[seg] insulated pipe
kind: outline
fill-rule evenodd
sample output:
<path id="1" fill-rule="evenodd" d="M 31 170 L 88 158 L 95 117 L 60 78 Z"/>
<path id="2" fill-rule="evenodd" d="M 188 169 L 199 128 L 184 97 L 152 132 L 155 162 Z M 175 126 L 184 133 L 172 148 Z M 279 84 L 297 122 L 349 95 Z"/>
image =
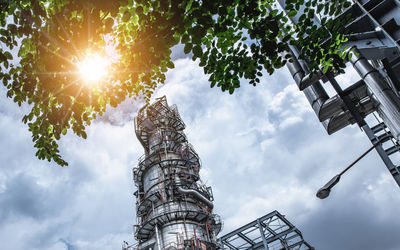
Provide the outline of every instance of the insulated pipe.
<path id="1" fill-rule="evenodd" d="M 352 116 L 350 112 L 348 111 L 344 112 L 340 112 L 342 113 L 335 115 L 329 119 L 323 122 L 322 123 L 328 134 L 330 135 L 347 126 L 347 125 L 355 123 L 354 119 L 352 119 Z"/>
<path id="2" fill-rule="evenodd" d="M 312 107 L 318 118 L 320 118 L 320 113 L 321 109 L 324 104 L 329 98 L 329 97 L 324 89 L 321 84 L 317 81 L 310 86 L 304 89 L 303 91 Z M 289 48 L 292 56 L 292 62 L 288 61 L 286 65 L 290 72 L 297 85 L 299 85 L 304 77 L 308 70 L 303 68 L 296 56 L 297 53 L 295 53 L 296 48 Z M 333 108 L 340 109 L 340 106 Z"/>
<path id="3" fill-rule="evenodd" d="M 343 110 L 343 100 L 337 96 L 330 99 L 325 90 L 319 81 L 323 74 L 320 70 L 315 74 L 310 74 L 306 63 L 298 60 L 298 49 L 290 45 L 290 53 L 292 56 L 292 61 L 286 64 L 292 76 L 299 88 L 299 89 L 303 91 L 317 116 L 324 126 L 328 133 L 330 134 L 344 127 L 350 123 L 345 114 Z M 290 18 L 291 22 L 296 25 L 300 17 L 304 12 L 305 5 L 301 5 L 299 10 L 295 16 Z M 285 8 L 286 6 L 286 0 L 277 0 L 282 9 L 286 12 Z M 313 24 L 320 26 L 320 22 L 318 18 L 314 17 L 312 20 Z M 338 117 L 341 119 L 334 119 Z"/>
<path id="4" fill-rule="evenodd" d="M 353 122 L 350 114 L 344 110 L 345 106 L 342 99 L 338 96 L 336 96 L 329 98 L 325 90 L 319 81 L 317 81 L 310 86 L 304 89 L 303 91 L 314 111 L 328 133 L 331 134 L 345 127 Z M 291 47 L 290 51 L 293 61 L 286 64 L 293 78 L 298 85 L 300 84 L 306 73 L 308 73 L 307 66 L 298 60 L 296 56 L 296 48 Z M 351 93 L 361 100 L 368 96 L 367 92 L 363 93 L 362 87 L 364 82 L 355 83 L 360 86 L 351 90 L 350 93 Z M 374 103 L 372 100 L 366 103 L 360 103 L 359 110 L 366 114 L 371 113 L 374 109 Z"/>
<path id="5" fill-rule="evenodd" d="M 356 48 L 352 57 L 351 62 L 358 73 L 365 82 L 375 97 L 379 104 L 378 108 L 378 112 L 381 116 L 385 123 L 389 128 L 393 135 L 396 140 L 400 140 L 400 99 L 396 95 L 393 90 L 380 74 Z"/>
<path id="6" fill-rule="evenodd" d="M 162 250 L 161 241 L 159 235 L 158 225 L 156 223 L 155 225 L 155 229 L 156 239 L 158 250 Z M 154 213 L 154 203 L 152 203 L 152 209 Z"/>
<path id="7" fill-rule="evenodd" d="M 308 73 L 307 76 L 297 60 L 294 60 L 293 63 L 287 63 L 287 66 L 293 78 L 301 91 L 312 85 L 320 80 L 322 76 L 323 75 L 321 71 L 319 71 L 315 74 L 312 74 Z M 294 57 L 295 59 L 295 54 L 291 53 L 293 59 Z"/>
<path id="8" fill-rule="evenodd" d="M 159 234 L 158 226 L 156 223 L 155 228 L 156 240 L 157 242 L 158 250 L 162 250 L 163 248 L 162 249 L 161 244 Z"/>
<path id="9" fill-rule="evenodd" d="M 299 54 L 296 48 L 291 48 L 290 53 L 294 59 L 293 63 L 288 63 L 287 66 L 293 77 L 296 83 L 301 91 L 317 83 L 322 76 L 323 75 L 321 71 L 319 71 L 315 74 L 310 74 L 305 66 L 302 67 L 297 59 Z M 286 9 L 286 0 L 278 0 L 278 3 L 283 11 L 286 13 L 288 18 L 289 18 L 293 25 L 297 25 L 301 16 L 303 15 L 306 7 L 305 4 L 301 4 L 300 7 L 295 16 L 291 17 L 288 14 Z M 321 26 L 320 21 L 315 15 L 311 20 L 313 24 L 317 26 L 318 29 Z"/>
<path id="10" fill-rule="evenodd" d="M 330 135 L 345 127 L 350 124 L 354 124 L 356 122 L 354 118 L 348 110 L 347 110 L 337 114 L 336 114 L 327 120 L 323 121 L 322 123 L 326 130 L 329 135 Z M 371 98 L 369 98 L 360 102 L 360 105 L 356 107 L 363 116 L 365 116 L 371 113 L 376 110 L 376 101 Z"/>
<path id="11" fill-rule="evenodd" d="M 206 204 L 210 209 L 213 209 L 213 203 L 196 190 L 190 189 L 185 189 L 178 185 L 181 185 L 181 181 L 178 175 L 175 175 L 175 183 L 177 186 L 177 191 L 182 194 L 190 194 L 194 196 L 199 200 Z"/>
<path id="12" fill-rule="evenodd" d="M 213 203 L 205 197 L 199 192 L 197 190 L 189 189 L 185 189 L 181 187 L 177 187 L 177 191 L 182 194 L 190 194 L 192 195 L 199 200 L 204 203 L 211 209 L 213 209 Z"/>
<path id="13" fill-rule="evenodd" d="M 320 70 L 315 74 L 310 74 L 307 66 L 305 62 L 299 60 L 298 57 L 299 52 L 297 48 L 293 46 L 289 46 L 289 52 L 292 60 L 287 62 L 286 65 L 296 83 L 301 91 L 303 91 L 305 95 L 317 116 L 320 121 L 325 121 L 325 123 L 329 124 L 329 118 L 334 115 L 340 113 L 342 110 L 342 102 L 339 101 L 329 102 L 327 106 L 324 106 L 329 97 L 319 81 L 323 74 Z M 295 16 L 290 18 L 292 23 L 296 25 L 300 17 L 304 12 L 305 5 L 301 5 L 299 10 Z M 286 6 L 286 0 L 278 0 L 279 5 L 280 5 L 284 12 L 286 12 L 285 8 Z M 315 25 L 320 26 L 320 22 L 315 16 L 312 21 Z M 323 105 L 326 109 L 322 109 Z M 326 113 L 322 111 L 329 111 Z"/>

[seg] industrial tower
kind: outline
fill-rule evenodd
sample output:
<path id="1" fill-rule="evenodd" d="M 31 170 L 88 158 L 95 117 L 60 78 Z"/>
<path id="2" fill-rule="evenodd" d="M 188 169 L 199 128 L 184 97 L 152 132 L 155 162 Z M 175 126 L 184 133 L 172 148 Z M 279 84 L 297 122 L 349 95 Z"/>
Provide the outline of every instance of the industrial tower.
<path id="1" fill-rule="evenodd" d="M 185 125 L 181 119 L 176 105 L 169 106 L 165 96 L 157 99 L 152 105 L 146 104 L 139 112 L 135 120 L 135 132 L 144 149 L 145 153 L 139 160 L 138 166 L 133 169 L 134 180 L 138 190 L 134 193 L 137 199 L 136 208 L 137 223 L 135 227 L 135 236 L 139 245 L 128 249 L 153 249 L 157 250 L 166 249 L 217 249 L 216 235 L 221 231 L 222 223 L 219 216 L 213 213 L 213 196 L 211 188 L 201 184 L 199 172 L 201 166 L 199 158 L 183 132 Z"/>
<path id="2" fill-rule="evenodd" d="M 351 17 L 351 21 L 346 24 L 346 28 L 349 30 L 348 41 L 345 45 L 353 49 L 353 55 L 348 63 L 353 67 L 360 77 L 360 79 L 346 88 L 342 87 L 342 83 L 336 79 L 338 73 L 334 72 L 311 74 L 306 60 L 301 60 L 298 56 L 301 49 L 291 45 L 290 50 L 294 60 L 286 65 L 300 90 L 304 93 L 318 118 L 329 135 L 355 122 L 365 133 L 377 151 L 396 183 L 400 186 L 400 146 L 399 142 L 400 138 L 400 0 L 352 0 L 352 5 L 334 18 Z M 304 5 L 295 17 L 290 18 L 293 24 L 297 24 L 300 17 L 303 13 Z M 326 90 L 329 83 L 337 94 L 329 96 Z M 316 16 L 312 21 L 317 27 L 321 27 L 319 20 Z M 283 10 L 286 5 L 286 0 L 277 0 Z"/>

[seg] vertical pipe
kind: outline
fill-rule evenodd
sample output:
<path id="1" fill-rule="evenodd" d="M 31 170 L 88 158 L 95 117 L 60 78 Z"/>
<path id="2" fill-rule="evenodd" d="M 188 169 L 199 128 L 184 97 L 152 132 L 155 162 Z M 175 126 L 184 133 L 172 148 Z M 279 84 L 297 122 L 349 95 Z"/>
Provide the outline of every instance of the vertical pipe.
<path id="1" fill-rule="evenodd" d="M 157 244 L 158 250 L 162 250 L 161 245 L 159 234 L 158 226 L 156 223 L 155 227 L 155 231 Z M 152 208 L 154 214 L 155 209 L 154 211 L 154 203 L 152 203 Z"/>
<path id="2" fill-rule="evenodd" d="M 400 140 L 400 100 L 386 81 L 382 77 L 380 73 L 374 68 L 372 66 L 365 57 L 362 56 L 360 52 L 356 49 L 351 59 L 351 62 L 358 73 L 365 82 L 378 102 L 379 102 L 378 111 L 385 123 L 389 128 L 393 135 L 396 140 Z"/>
<path id="3" fill-rule="evenodd" d="M 198 243 L 197 239 L 195 226 L 193 224 L 194 234 L 194 238 L 196 246 L 197 249 L 198 247 Z"/>
<path id="4" fill-rule="evenodd" d="M 209 222 L 207 218 L 206 226 L 207 240 L 211 241 L 210 240 L 209 227 Z"/>
<path id="5" fill-rule="evenodd" d="M 320 117 L 320 110 L 322 106 L 329 98 L 329 97 L 325 90 L 319 81 L 317 81 L 310 86 L 304 89 L 303 92 L 312 107 L 318 118 Z M 298 50 L 294 47 L 290 47 L 290 53 L 292 54 L 292 58 L 293 62 L 287 62 L 286 66 L 290 72 L 297 85 L 300 86 L 301 82 L 305 75 L 309 73 L 309 71 L 306 64 L 297 59 Z"/>
<path id="6" fill-rule="evenodd" d="M 156 237 L 157 242 L 158 250 L 162 250 L 161 245 L 159 234 L 158 226 L 156 223 L 155 227 L 155 231 Z"/>
<path id="7" fill-rule="evenodd" d="M 185 235 L 185 239 L 188 239 L 187 229 L 186 224 L 186 220 L 184 216 L 183 221 L 184 231 Z M 180 202 L 179 205 L 178 204 L 179 207 L 180 212 L 182 209 L 182 205 Z"/>

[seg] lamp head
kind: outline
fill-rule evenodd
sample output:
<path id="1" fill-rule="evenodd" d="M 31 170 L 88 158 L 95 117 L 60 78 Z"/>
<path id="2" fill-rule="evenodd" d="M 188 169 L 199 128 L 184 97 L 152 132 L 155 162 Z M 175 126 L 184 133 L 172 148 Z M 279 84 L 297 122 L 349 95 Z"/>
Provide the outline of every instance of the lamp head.
<path id="1" fill-rule="evenodd" d="M 330 189 L 326 189 L 320 188 L 316 194 L 317 197 L 321 199 L 324 199 L 329 196 L 330 193 Z"/>
<path id="2" fill-rule="evenodd" d="M 329 196 L 331 189 L 338 183 L 340 179 L 340 175 L 336 175 L 327 183 L 322 187 L 320 188 L 316 194 L 317 197 L 321 199 L 324 199 Z"/>

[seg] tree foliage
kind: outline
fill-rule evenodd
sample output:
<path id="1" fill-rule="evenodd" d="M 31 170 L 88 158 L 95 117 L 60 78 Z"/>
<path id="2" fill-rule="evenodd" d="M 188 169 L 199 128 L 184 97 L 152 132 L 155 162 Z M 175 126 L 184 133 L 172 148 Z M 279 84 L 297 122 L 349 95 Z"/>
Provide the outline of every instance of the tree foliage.
<path id="1" fill-rule="evenodd" d="M 59 154 L 57 141 L 70 130 L 81 137 L 86 138 L 85 128 L 91 121 L 104 112 L 108 104 L 115 107 L 127 97 L 143 96 L 148 100 L 157 86 L 164 83 L 167 70 L 174 67 L 171 57 L 171 48 L 179 43 L 183 44 L 185 53 L 191 53 L 193 60 L 199 59 L 199 64 L 209 76 L 210 84 L 230 93 L 240 86 L 240 79 L 246 79 L 255 86 L 259 82 L 264 70 L 271 74 L 291 59 L 287 52 L 290 45 L 302 48 L 300 57 L 308 61 L 312 72 L 318 71 L 322 64 L 326 70 L 332 68 L 339 70 L 343 67 L 343 53 L 339 52 L 345 39 L 344 21 L 333 21 L 333 17 L 349 5 L 349 1 L 341 0 L 324 1 L 318 0 L 287 0 L 286 15 L 277 7 L 274 0 L 160 0 L 145 1 L 121 0 L 112 1 L 100 0 L 48 0 L 36 1 L 18 0 L 12 1 L 0 0 L 0 39 L 1 43 L 0 58 L 1 71 L 0 77 L 7 90 L 7 97 L 11 98 L 20 106 L 25 102 L 30 104 L 31 111 L 23 117 L 23 122 L 29 126 L 39 159 L 53 160 L 61 166 L 68 165 Z M 112 43 L 121 57 L 111 65 L 112 70 L 99 85 L 84 85 L 77 72 L 76 63 L 89 51 L 104 53 L 105 43 Z M 299 25 L 293 26 L 289 19 L 297 14 L 301 6 L 305 6 L 299 19 Z M 321 20 L 321 28 L 311 21 L 317 14 Z M 13 51 L 17 51 L 17 58 L 13 58 Z"/>

